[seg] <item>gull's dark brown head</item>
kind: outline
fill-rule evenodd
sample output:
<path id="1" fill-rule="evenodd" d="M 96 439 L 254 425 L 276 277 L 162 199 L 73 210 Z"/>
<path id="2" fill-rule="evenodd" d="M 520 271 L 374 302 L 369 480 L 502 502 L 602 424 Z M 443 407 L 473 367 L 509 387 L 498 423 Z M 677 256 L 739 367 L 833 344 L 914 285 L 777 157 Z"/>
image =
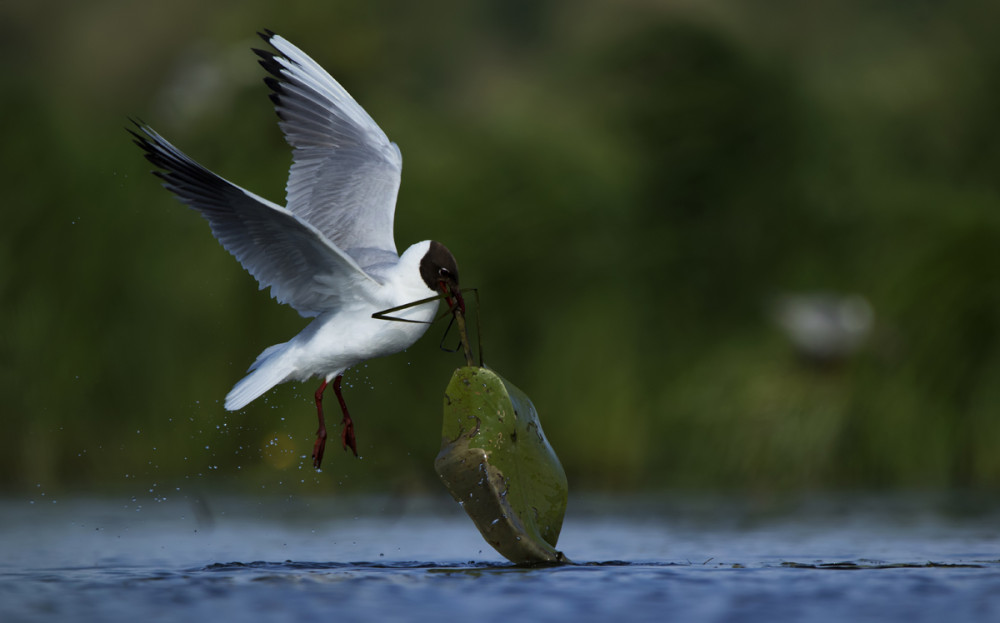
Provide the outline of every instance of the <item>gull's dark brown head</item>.
<path id="1" fill-rule="evenodd" d="M 432 291 L 443 293 L 448 304 L 454 311 L 456 305 L 464 314 L 465 310 L 465 304 L 460 292 L 458 270 L 456 261 L 450 251 L 442 244 L 436 241 L 431 241 L 429 249 L 420 262 L 420 273 L 423 280 Z"/>

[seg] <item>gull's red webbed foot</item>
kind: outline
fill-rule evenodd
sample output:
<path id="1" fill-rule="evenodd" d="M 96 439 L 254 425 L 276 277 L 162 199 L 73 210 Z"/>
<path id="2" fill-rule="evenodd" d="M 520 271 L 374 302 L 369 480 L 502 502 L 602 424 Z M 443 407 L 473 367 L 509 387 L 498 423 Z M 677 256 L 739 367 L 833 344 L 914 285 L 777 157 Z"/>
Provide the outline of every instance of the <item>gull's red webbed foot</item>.
<path id="1" fill-rule="evenodd" d="M 343 413 L 342 426 L 342 444 L 345 450 L 350 448 L 355 456 L 358 456 L 355 436 L 353 422 L 341 392 L 341 387 L 342 375 L 338 375 L 333 384 L 334 390 L 340 404 Z"/>
<path id="2" fill-rule="evenodd" d="M 315 399 L 319 426 L 316 435 L 316 439 L 312 456 L 314 468 L 319 469 L 322 461 L 327 437 L 327 433 L 322 406 L 322 397 L 327 384 L 325 379 L 315 393 Z"/>
<path id="3" fill-rule="evenodd" d="M 355 436 L 353 422 L 349 416 L 345 414 L 342 423 L 343 427 L 341 435 L 344 449 L 350 448 L 357 458 L 358 455 Z"/>

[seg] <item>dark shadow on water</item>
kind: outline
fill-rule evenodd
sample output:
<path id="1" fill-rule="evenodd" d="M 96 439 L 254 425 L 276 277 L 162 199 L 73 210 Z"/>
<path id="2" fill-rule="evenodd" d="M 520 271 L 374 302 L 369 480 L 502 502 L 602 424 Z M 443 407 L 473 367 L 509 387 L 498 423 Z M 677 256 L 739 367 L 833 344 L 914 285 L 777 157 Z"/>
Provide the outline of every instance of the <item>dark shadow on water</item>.
<path id="1" fill-rule="evenodd" d="M 246 572 L 266 572 L 289 573 L 334 571 L 347 572 L 398 571 L 402 572 L 415 571 L 426 571 L 432 573 L 477 572 L 527 572 L 560 569 L 582 569 L 626 567 L 635 569 L 644 568 L 690 567 L 693 563 L 683 562 L 631 562 L 618 560 L 577 563 L 560 563 L 529 565 L 498 562 L 484 562 L 470 561 L 461 563 L 449 562 L 396 561 L 386 562 L 326 562 L 290 561 L 280 562 L 261 561 L 216 563 L 204 567 L 189 569 L 185 572 L 193 574 L 204 573 L 235 574 Z"/>
<path id="2" fill-rule="evenodd" d="M 559 569 L 605 569 L 614 568 L 647 569 L 682 568 L 729 569 L 758 569 L 847 570 L 924 569 L 938 568 L 947 569 L 965 568 L 970 569 L 1000 568 L 1000 560 L 982 560 L 951 562 L 924 561 L 920 562 L 890 562 L 868 559 L 826 562 L 822 561 L 802 562 L 792 561 L 744 563 L 715 561 L 711 559 L 701 563 L 644 561 L 636 562 L 617 560 L 559 564 L 529 565 L 519 565 L 510 563 L 469 561 L 464 563 L 407 561 L 377 562 L 320 562 L 298 561 L 270 562 L 266 561 L 215 563 L 202 568 L 188 569 L 187 573 L 236 573 L 261 571 L 285 573 L 334 571 L 350 572 L 393 571 L 425 571 L 432 573 L 526 572 Z"/>
<path id="3" fill-rule="evenodd" d="M 1000 561 L 986 561 L 955 563 L 929 562 L 919 563 L 892 563 L 870 560 L 862 560 L 858 561 L 847 561 L 824 563 L 814 563 L 782 562 L 781 567 L 801 569 L 836 570 L 866 570 L 915 568 L 983 568 L 993 566 L 997 566 Z"/>

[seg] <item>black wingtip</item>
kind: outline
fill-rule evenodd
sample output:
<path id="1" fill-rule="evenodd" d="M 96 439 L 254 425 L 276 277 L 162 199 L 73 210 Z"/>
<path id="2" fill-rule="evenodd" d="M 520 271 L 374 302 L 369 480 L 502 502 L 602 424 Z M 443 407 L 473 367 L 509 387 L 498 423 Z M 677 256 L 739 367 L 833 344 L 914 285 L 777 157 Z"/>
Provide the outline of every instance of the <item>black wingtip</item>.
<path id="1" fill-rule="evenodd" d="M 133 137 L 133 143 L 146 151 L 149 142 L 147 130 L 148 126 L 139 118 L 130 116 L 126 119 L 135 127 L 126 126 L 124 129 Z"/>
<path id="2" fill-rule="evenodd" d="M 271 89 L 275 92 L 281 94 L 283 89 L 282 83 L 277 77 L 271 76 L 266 76 L 264 79 L 265 84 Z"/>
<path id="3" fill-rule="evenodd" d="M 148 126 L 143 120 L 137 117 L 129 116 L 128 115 L 127 120 L 135 127 L 126 126 L 125 129 L 134 135 L 135 134 L 133 130 L 136 129 L 143 131 Z"/>
<path id="4" fill-rule="evenodd" d="M 257 33 L 264 41 L 270 44 L 270 40 L 277 34 L 269 29 L 265 28 Z"/>
<path id="5" fill-rule="evenodd" d="M 274 73 L 279 69 L 276 60 L 275 61 L 276 56 L 273 52 L 256 48 L 252 48 L 252 50 L 258 57 L 258 64 L 270 73 Z"/>
<path id="6" fill-rule="evenodd" d="M 258 61 L 259 65 L 267 71 L 269 75 L 264 78 L 265 83 L 272 92 L 272 100 L 277 103 L 273 96 L 276 94 L 281 96 L 284 92 L 283 86 L 284 77 L 282 73 L 283 67 L 278 61 L 279 55 L 267 51 L 255 50 L 259 57 Z"/>

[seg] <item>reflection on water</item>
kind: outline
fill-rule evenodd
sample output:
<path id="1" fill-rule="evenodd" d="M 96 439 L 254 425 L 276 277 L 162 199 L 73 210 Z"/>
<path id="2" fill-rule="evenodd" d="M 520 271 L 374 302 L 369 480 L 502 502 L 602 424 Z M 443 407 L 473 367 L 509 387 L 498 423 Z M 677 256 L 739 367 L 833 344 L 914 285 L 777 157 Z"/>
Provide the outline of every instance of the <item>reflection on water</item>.
<path id="1" fill-rule="evenodd" d="M 512 567 L 486 545 L 460 509 L 444 499 L 377 498 L 322 500 L 222 498 L 176 499 L 142 507 L 133 501 L 110 498 L 46 501 L 10 499 L 0 502 L 0 621 L 47 621 L 57 617 L 76 621 L 155 620 L 416 620 L 445 615 L 487 621 L 509 619 L 595 621 L 626 617 L 630 620 L 860 621 L 1000 620 L 1000 512 L 946 499 L 829 498 L 778 505 L 706 498 L 649 502 L 614 499 L 572 500 L 559 545 L 578 564 L 535 568 Z"/>

